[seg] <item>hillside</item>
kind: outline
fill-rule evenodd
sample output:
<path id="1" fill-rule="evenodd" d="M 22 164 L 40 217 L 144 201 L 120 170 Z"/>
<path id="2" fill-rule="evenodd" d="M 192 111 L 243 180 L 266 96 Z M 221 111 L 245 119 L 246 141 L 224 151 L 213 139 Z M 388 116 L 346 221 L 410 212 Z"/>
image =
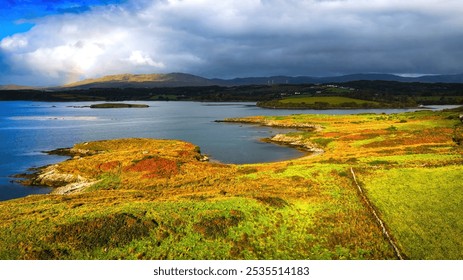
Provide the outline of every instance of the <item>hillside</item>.
<path id="1" fill-rule="evenodd" d="M 326 77 L 298 76 L 281 76 L 259 77 L 247 77 L 228 79 L 221 79 L 215 78 L 211 79 L 184 73 L 170 73 L 168 74 L 126 74 L 110 75 L 97 78 L 87 79 L 65 85 L 45 88 L 20 85 L 0 85 L 0 91 L 29 90 L 37 89 L 38 90 L 53 91 L 74 90 L 124 88 L 164 88 L 187 87 L 202 87 L 213 86 L 232 87 L 241 86 L 264 85 L 270 86 L 277 85 L 291 85 L 314 84 L 339 83 L 345 83 L 359 81 L 380 81 L 391 82 L 414 83 L 463 83 L 463 74 L 449 75 L 431 75 L 415 77 L 406 77 L 390 74 L 356 74 Z"/>
<path id="2" fill-rule="evenodd" d="M 358 74 L 328 77 L 321 77 L 299 76 L 295 77 L 287 76 L 253 77 L 249 77 L 229 79 L 211 79 L 184 73 L 172 73 L 168 74 L 131 74 L 111 75 L 93 79 L 88 79 L 62 86 L 61 88 L 74 89 L 103 88 L 137 88 L 160 87 L 184 87 L 207 86 L 233 86 L 256 85 L 296 84 L 335 83 L 341 83 L 355 81 L 384 81 L 437 83 L 441 82 L 450 83 L 463 83 L 463 74 L 457 75 L 441 75 L 414 77 L 405 77 L 389 74 Z"/>
<path id="3" fill-rule="evenodd" d="M 70 160 L 43 168 L 28 183 L 55 187 L 54 193 L 49 195 L 35 195 L 0 203 L 0 259 L 397 259 L 394 243 L 403 258 L 418 259 L 462 259 L 462 193 L 463 155 L 462 148 L 463 128 L 457 111 L 440 112 L 422 111 L 421 112 L 387 115 L 368 114 L 344 116 L 318 115 L 299 115 L 229 119 L 224 121 L 301 129 L 299 131 L 273 137 L 269 141 L 310 151 L 306 157 L 281 162 L 240 165 L 207 162 L 195 145 L 181 141 L 145 139 L 124 139 L 81 143 L 58 152 L 71 156 Z M 368 203 L 374 205 L 392 238 L 386 238 Z M 363 196 L 357 188 L 363 188 Z"/>
<path id="4" fill-rule="evenodd" d="M 363 100 L 354 102 L 346 101 L 349 108 L 361 107 L 365 104 L 369 105 L 377 104 L 372 107 L 391 108 L 415 107 L 419 105 L 452 105 L 463 104 L 463 84 L 423 83 L 412 83 L 385 81 L 354 81 L 354 82 L 327 84 L 286 84 L 264 85 L 230 86 L 205 86 L 151 87 L 141 87 L 81 88 L 66 88 L 50 90 L 0 90 L 0 100 L 67 101 L 105 101 L 109 102 L 116 101 L 198 101 L 221 102 L 260 102 L 262 106 L 271 108 L 278 107 L 281 99 L 301 96 L 323 98 L 329 97 L 348 98 Z M 323 101 L 316 106 L 305 106 L 302 99 L 297 108 L 320 108 L 320 104 L 326 108 L 331 107 Z"/>
<path id="5" fill-rule="evenodd" d="M 131 74 L 111 75 L 93 79 L 89 79 L 65 85 L 61 88 L 85 89 L 88 88 L 135 88 L 140 87 L 144 88 L 153 87 L 171 87 L 194 86 L 207 86 L 214 85 L 213 82 L 205 78 L 188 74 L 180 73 L 171 73 L 169 74 Z"/>
<path id="6" fill-rule="evenodd" d="M 280 109 L 344 109 L 367 108 L 385 108 L 388 106 L 387 104 L 370 101 L 338 96 L 321 96 L 317 97 L 300 95 L 295 96 L 287 97 L 277 100 L 268 101 L 262 102 L 258 102 L 257 106 L 265 108 Z"/>
<path id="7" fill-rule="evenodd" d="M 38 89 L 35 87 L 19 85 L 9 84 L 11 85 L 0 85 L 0 91 L 3 90 L 21 90 Z"/>

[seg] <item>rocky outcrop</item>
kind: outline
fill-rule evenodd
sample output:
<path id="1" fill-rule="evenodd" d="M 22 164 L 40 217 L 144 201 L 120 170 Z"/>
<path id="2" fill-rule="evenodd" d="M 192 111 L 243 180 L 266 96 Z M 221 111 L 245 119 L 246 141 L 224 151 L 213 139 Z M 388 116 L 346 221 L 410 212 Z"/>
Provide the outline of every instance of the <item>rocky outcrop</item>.
<path id="1" fill-rule="evenodd" d="M 323 154 L 324 150 L 320 148 L 315 144 L 303 138 L 303 136 L 299 135 L 278 134 L 268 139 L 269 142 L 286 145 L 307 151 L 312 153 L 315 155 Z"/>
<path id="2" fill-rule="evenodd" d="M 70 157 L 80 157 L 91 156 L 97 154 L 103 153 L 106 151 L 102 151 L 91 149 L 84 149 L 78 148 L 72 147 L 74 148 L 61 148 L 50 151 L 46 151 L 46 153 L 53 155 L 67 156 Z"/>
<path id="3" fill-rule="evenodd" d="M 324 128 L 320 125 L 310 123 L 300 122 L 283 122 L 278 120 L 266 119 L 262 117 L 255 118 L 229 118 L 222 120 L 215 121 L 217 122 L 241 123 L 246 124 L 255 124 L 265 126 L 281 128 L 291 128 L 303 130 L 316 131 L 320 131 Z M 301 135 L 287 134 L 278 134 L 270 138 L 263 139 L 263 141 L 277 144 L 290 146 L 299 149 L 312 153 L 311 156 L 323 154 L 324 150 L 320 148 L 314 143 L 305 138 Z"/>
<path id="4" fill-rule="evenodd" d="M 58 165 L 51 165 L 38 172 L 31 182 L 32 185 L 49 186 L 55 188 L 52 192 L 54 194 L 63 194 L 74 193 L 80 191 L 84 188 L 89 186 L 95 183 L 97 181 L 93 181 L 79 175 L 64 173 L 58 170 Z"/>
<path id="5" fill-rule="evenodd" d="M 276 120 L 259 119 L 245 118 L 226 118 L 228 119 L 220 120 L 215 121 L 218 122 L 240 123 L 247 124 L 256 124 L 264 126 L 274 127 L 281 128 L 289 128 L 302 129 L 318 131 L 322 130 L 322 126 L 316 124 L 306 123 L 295 123 L 291 122 L 289 123 L 283 122 Z"/>

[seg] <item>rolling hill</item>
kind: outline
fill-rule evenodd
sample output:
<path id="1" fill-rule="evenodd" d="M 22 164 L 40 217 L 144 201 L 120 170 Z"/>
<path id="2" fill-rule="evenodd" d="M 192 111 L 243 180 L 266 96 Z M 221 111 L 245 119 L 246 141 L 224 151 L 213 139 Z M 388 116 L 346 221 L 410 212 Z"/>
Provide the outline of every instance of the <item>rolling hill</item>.
<path id="1" fill-rule="evenodd" d="M 169 74 L 129 74 L 111 75 L 93 79 L 88 79 L 65 85 L 61 88 L 85 89 L 90 88 L 121 88 L 140 87 L 144 88 L 155 87 L 170 87 L 193 86 L 208 86 L 216 84 L 208 79 L 193 75 L 181 73 L 171 73 Z"/>
<path id="2" fill-rule="evenodd" d="M 75 90 L 115 88 L 161 88 L 184 87 L 225 86 L 225 87 L 234 86 L 261 85 L 292 84 L 341 83 L 355 81 L 386 81 L 432 83 L 463 83 L 463 74 L 447 75 L 428 75 L 416 77 L 406 77 L 390 74 L 356 74 L 327 77 L 297 76 L 242 77 L 242 78 L 225 79 L 213 78 L 211 79 L 186 73 L 170 73 L 166 74 L 124 74 L 110 75 L 97 78 L 88 79 L 64 85 L 46 88 L 41 88 L 22 85 L 0 85 L 0 90 L 15 90 L 38 89 L 53 91 L 59 90 Z"/>
<path id="3" fill-rule="evenodd" d="M 138 88 L 200 86 L 230 86 L 253 85 L 282 84 L 297 84 L 320 83 L 335 83 L 365 80 L 371 81 L 376 80 L 387 81 L 410 82 L 437 83 L 441 82 L 450 83 L 463 83 L 463 74 L 455 75 L 432 75 L 416 77 L 406 77 L 390 74 L 357 74 L 329 77 L 322 77 L 300 76 L 295 77 L 285 76 L 257 77 L 252 77 L 228 79 L 211 79 L 184 73 L 171 73 L 169 74 L 131 74 L 111 75 L 93 79 L 88 79 L 65 85 L 58 88 L 75 89 L 104 88 Z"/>

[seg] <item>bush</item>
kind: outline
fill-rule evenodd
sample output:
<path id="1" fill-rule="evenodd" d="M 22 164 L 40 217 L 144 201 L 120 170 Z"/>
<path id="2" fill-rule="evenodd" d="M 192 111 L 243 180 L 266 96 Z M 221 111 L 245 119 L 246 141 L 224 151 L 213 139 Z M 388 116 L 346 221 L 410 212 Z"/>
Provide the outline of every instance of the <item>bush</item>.
<path id="1" fill-rule="evenodd" d="M 452 139 L 456 144 L 460 146 L 463 145 L 463 126 L 459 126 L 455 128 L 453 134 Z"/>

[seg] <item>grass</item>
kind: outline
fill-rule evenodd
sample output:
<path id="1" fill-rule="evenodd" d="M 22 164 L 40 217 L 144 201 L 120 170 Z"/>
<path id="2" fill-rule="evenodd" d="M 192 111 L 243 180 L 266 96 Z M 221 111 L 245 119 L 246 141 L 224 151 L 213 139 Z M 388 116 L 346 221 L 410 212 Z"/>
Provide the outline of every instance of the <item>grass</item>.
<path id="1" fill-rule="evenodd" d="M 454 112 L 424 112 L 387 115 L 367 114 L 343 116 L 315 115 L 293 115 L 281 117 L 252 117 L 232 120 L 265 125 L 295 127 L 301 130 L 290 135 L 323 148 L 324 153 L 315 157 L 308 156 L 288 161 L 262 164 L 231 165 L 201 161 L 198 147 L 182 141 L 145 139 L 124 139 L 79 143 L 71 151 L 77 156 L 56 166 L 57 172 L 87 179 L 95 184 L 68 195 L 35 195 L 0 203 L 0 259 L 395 259 L 395 254 L 369 210 L 359 196 L 349 169 L 354 168 L 370 200 L 385 222 L 403 254 L 410 259 L 462 259 L 463 226 L 461 222 L 463 191 L 459 185 L 462 180 L 462 148 L 452 140 L 455 129 L 461 126 Z"/>
<path id="2" fill-rule="evenodd" d="M 343 106 L 343 104 L 352 103 L 358 105 L 360 105 L 364 103 L 377 105 L 380 104 L 376 102 L 357 99 L 347 97 L 335 96 L 330 96 L 322 97 L 324 96 L 317 97 L 299 96 L 301 97 L 294 96 L 290 97 L 284 98 L 278 101 L 283 104 L 288 103 L 302 103 L 315 105 L 317 103 L 327 103 L 331 106 Z"/>
<path id="3" fill-rule="evenodd" d="M 294 96 L 286 97 L 281 99 L 258 103 L 259 106 L 275 108 L 304 108 L 323 109 L 346 108 L 375 108 L 384 107 L 384 105 L 378 102 L 358 99 L 348 97 L 336 96 Z"/>
<path id="4" fill-rule="evenodd" d="M 463 242 L 463 223 L 461 219 L 463 215 L 463 192 L 461 188 L 461 183 L 463 179 L 463 165 L 432 168 L 401 168 L 369 172 L 361 179 L 372 201 L 380 209 L 386 222 L 392 230 L 392 234 L 397 238 L 406 255 L 416 259 L 461 259 Z"/>
<path id="5" fill-rule="evenodd" d="M 306 203 L 288 201 L 272 197 L 244 198 L 240 197 L 195 199 L 187 198 L 173 201 L 154 200 L 153 194 L 148 195 L 125 193 L 124 197 L 98 193 L 91 196 L 74 196 L 62 201 L 52 198 L 41 202 L 42 206 L 35 210 L 34 216 L 23 217 L 0 231 L 4 237 L 1 252 L 2 259 L 165 259 L 318 259 L 377 258 L 389 253 L 387 244 L 383 244 L 382 252 L 369 248 L 370 242 L 375 243 L 375 238 L 369 238 L 357 244 L 354 242 L 358 236 L 344 228 L 349 222 L 345 221 L 338 224 L 336 220 L 342 221 L 348 217 L 330 218 L 332 214 L 319 212 L 326 206 L 310 205 Z M 59 210 L 67 213 L 64 217 L 51 215 Z M 20 205 L 18 210 L 23 211 L 28 207 Z M 39 211 L 41 219 L 36 219 Z M 344 243 L 336 242 L 342 238 Z M 33 224 L 33 230 L 29 229 Z"/>

